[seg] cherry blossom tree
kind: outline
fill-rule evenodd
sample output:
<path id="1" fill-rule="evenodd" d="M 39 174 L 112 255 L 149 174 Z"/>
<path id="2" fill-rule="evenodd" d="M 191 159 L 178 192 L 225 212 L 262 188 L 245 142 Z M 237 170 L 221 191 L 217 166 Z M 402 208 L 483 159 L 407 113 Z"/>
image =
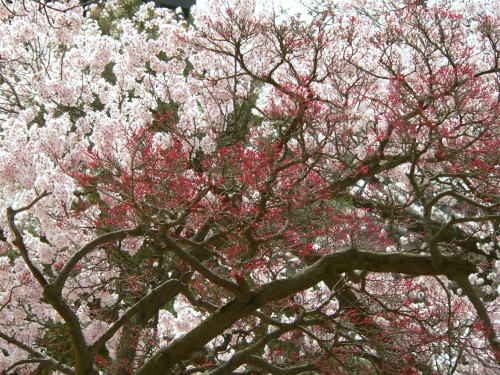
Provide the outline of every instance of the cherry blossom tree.
<path id="1" fill-rule="evenodd" d="M 500 25 L 498 1 L 397 0 L 317 1 L 307 17 L 277 9 L 260 10 L 255 0 L 212 0 L 207 8 L 194 7 L 189 22 L 174 12 L 131 0 L 116 0 L 83 8 L 77 2 L 1 1 L 0 10 L 0 370 L 5 374 L 145 375 L 191 374 L 497 374 L 500 368 L 499 309 L 499 181 Z"/>

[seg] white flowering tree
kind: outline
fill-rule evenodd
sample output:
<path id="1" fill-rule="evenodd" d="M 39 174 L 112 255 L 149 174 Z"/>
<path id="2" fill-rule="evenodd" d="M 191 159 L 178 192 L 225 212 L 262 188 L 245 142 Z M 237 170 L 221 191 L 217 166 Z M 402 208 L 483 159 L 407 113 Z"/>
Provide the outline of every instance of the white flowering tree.
<path id="1" fill-rule="evenodd" d="M 262 12 L 253 0 L 212 0 L 207 9 L 193 7 L 190 23 L 170 11 L 132 0 L 116 0 L 83 8 L 77 2 L 0 0 L 0 370 L 3 374 L 138 375 L 195 374 L 498 374 L 500 361 L 498 268 L 500 23 L 498 1 L 418 1 L 410 0 L 317 2 L 305 17 L 271 9 Z"/>

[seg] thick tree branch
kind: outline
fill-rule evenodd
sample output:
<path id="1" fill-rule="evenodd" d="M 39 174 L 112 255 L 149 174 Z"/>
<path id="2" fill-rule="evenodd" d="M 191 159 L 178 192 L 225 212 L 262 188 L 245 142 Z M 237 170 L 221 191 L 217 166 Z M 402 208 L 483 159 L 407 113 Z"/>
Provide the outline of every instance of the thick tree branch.
<path id="1" fill-rule="evenodd" d="M 494 353 L 497 357 L 497 361 L 500 365 L 500 339 L 497 337 L 494 326 L 490 318 L 485 306 L 476 292 L 472 286 L 466 275 L 461 275 L 455 278 L 455 280 L 462 289 L 473 305 L 477 313 L 478 317 L 482 323 L 484 335 L 485 335 Z"/>
<path id="2" fill-rule="evenodd" d="M 22 235 L 15 222 L 15 217 L 18 213 L 29 210 L 33 206 L 42 199 L 51 194 L 48 192 L 44 192 L 37 196 L 31 203 L 26 206 L 22 207 L 18 209 L 7 208 L 7 218 L 8 224 L 15 238 L 13 242 L 14 246 L 19 250 L 22 257 L 32 274 L 41 286 L 46 286 L 48 283 L 40 270 L 34 265 L 29 256 L 28 250 L 25 244 L 24 239 Z"/>
<path id="3" fill-rule="evenodd" d="M 86 342 L 78 316 L 71 308 L 66 300 L 62 296 L 59 290 L 55 289 L 51 284 L 44 287 L 43 296 L 46 300 L 58 313 L 65 322 L 67 331 L 75 357 L 75 361 L 76 375 L 97 375 L 97 371 L 93 366 L 93 357 Z"/>
<path id="4" fill-rule="evenodd" d="M 67 330 L 75 356 L 76 362 L 76 375 L 91 375 L 98 374 L 92 365 L 92 359 L 86 343 L 78 317 L 61 295 L 61 289 L 49 284 L 39 269 L 32 263 L 25 245 L 23 237 L 20 232 L 15 223 L 15 214 L 28 210 L 36 204 L 40 200 L 51 193 L 44 192 L 26 206 L 15 210 L 11 208 L 7 208 L 7 216 L 10 227 L 15 237 L 14 245 L 18 248 L 25 262 L 36 279 L 43 288 L 43 296 L 48 303 L 56 310 L 63 319 L 66 324 Z"/>
<path id="5" fill-rule="evenodd" d="M 332 191 L 336 193 L 341 192 L 345 192 L 348 187 L 353 186 L 359 181 L 366 178 L 374 176 L 386 170 L 389 170 L 394 168 L 411 160 L 409 158 L 407 155 L 397 156 L 384 160 L 378 155 L 373 155 L 367 158 L 361 163 L 368 167 L 368 173 L 359 173 L 353 176 L 349 176 L 332 182 L 330 186 Z"/>
<path id="6" fill-rule="evenodd" d="M 167 302 L 181 292 L 183 285 L 179 280 L 168 280 L 153 290 L 128 309 L 124 314 L 109 327 L 107 331 L 100 336 L 91 347 L 90 351 L 94 354 L 126 323 L 135 315 L 144 310 L 148 310 L 157 311 Z M 154 309 L 150 309 L 150 305 L 154 305 Z"/>
<path id="7" fill-rule="evenodd" d="M 345 250 L 324 256 L 315 263 L 292 277 L 286 279 L 274 281 L 252 290 L 250 298 L 246 300 L 235 299 L 223 306 L 193 329 L 157 353 L 138 370 L 135 375 L 162 375 L 177 363 L 189 357 L 192 352 L 198 350 L 241 318 L 251 313 L 268 302 L 284 298 L 300 291 L 305 290 L 330 277 L 331 273 L 338 273 L 356 270 L 364 270 L 374 272 L 386 272 L 403 273 L 411 275 L 445 275 L 452 279 L 459 277 L 467 276 L 477 270 L 473 264 L 457 256 L 443 256 L 443 261 L 439 269 L 435 269 L 432 265 L 432 257 L 424 255 L 375 253 L 366 251 L 359 251 Z"/>

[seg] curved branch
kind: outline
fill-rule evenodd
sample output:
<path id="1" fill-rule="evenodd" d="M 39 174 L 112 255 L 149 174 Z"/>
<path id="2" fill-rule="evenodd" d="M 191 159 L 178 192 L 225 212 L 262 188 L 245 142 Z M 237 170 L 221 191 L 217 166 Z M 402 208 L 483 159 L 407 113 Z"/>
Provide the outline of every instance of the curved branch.
<path id="1" fill-rule="evenodd" d="M 19 229 L 15 223 L 15 217 L 18 213 L 29 210 L 32 207 L 38 202 L 45 197 L 52 194 L 46 191 L 36 197 L 32 202 L 25 206 L 18 209 L 13 209 L 10 207 L 8 207 L 6 212 L 8 224 L 15 238 L 12 244 L 19 250 L 22 257 L 29 269 L 32 274 L 38 282 L 42 287 L 48 285 L 47 281 L 40 270 L 34 265 L 29 256 L 27 247 L 24 242 L 24 239 Z"/>
<path id="2" fill-rule="evenodd" d="M 96 238 L 88 243 L 75 253 L 64 266 L 54 282 L 53 285 L 56 290 L 61 291 L 71 272 L 80 260 L 101 245 L 114 241 L 122 240 L 128 236 L 138 236 L 143 235 L 145 231 L 143 226 L 139 226 L 135 228 L 127 230 L 122 230 L 104 234 Z"/>
<path id="3" fill-rule="evenodd" d="M 477 243 L 484 243 L 485 240 L 471 235 L 456 227 L 450 226 L 444 229 L 442 224 L 432 220 L 432 228 L 435 233 L 439 233 L 439 237 L 434 236 L 434 241 L 452 242 L 467 251 L 481 255 L 485 255 L 477 248 Z M 376 210 L 383 218 L 388 219 L 392 217 L 393 213 L 390 208 L 381 204 L 370 202 L 363 198 L 347 194 L 344 196 L 351 201 L 357 207 L 361 207 Z M 424 229 L 421 221 L 421 217 L 407 209 L 398 211 L 397 217 L 406 220 L 410 220 L 412 223 L 405 228 L 414 233 L 423 232 Z"/>
<path id="4" fill-rule="evenodd" d="M 486 216 L 472 217 L 456 218 L 451 220 L 439 229 L 439 230 L 434 236 L 432 240 L 434 243 L 439 240 L 441 236 L 455 224 L 471 222 L 497 221 L 500 220 L 500 215 L 484 215 Z"/>
<path id="5" fill-rule="evenodd" d="M 287 331 L 295 329 L 293 326 L 288 326 L 290 327 L 277 329 L 277 330 L 258 339 L 243 349 L 235 353 L 228 361 L 209 372 L 207 375 L 230 375 L 234 373 L 232 372 L 249 360 L 249 356 L 254 353 L 272 340 L 278 338 Z"/>
<path id="6" fill-rule="evenodd" d="M 35 363 L 44 364 L 51 364 L 51 361 L 47 359 L 39 358 L 31 358 L 33 359 L 28 359 L 20 360 L 16 362 L 5 370 L 4 369 L 4 374 L 6 375 L 13 369 L 24 364 L 31 364 Z M 16 373 L 14 375 L 18 373 L 16 371 Z"/>
<path id="7" fill-rule="evenodd" d="M 6 341 L 7 343 L 12 344 L 24 350 L 36 358 L 32 359 L 26 360 L 22 363 L 31 363 L 26 361 L 37 362 L 43 362 L 48 364 L 54 368 L 66 374 L 70 375 L 74 375 L 75 373 L 71 368 L 48 356 L 36 350 L 14 338 L 1 332 L 0 333 L 0 338 Z M 6 370 L 6 372 L 10 369 L 16 367 L 14 366 L 20 365 L 22 361 L 19 361 Z"/>
<path id="8" fill-rule="evenodd" d="M 230 281 L 216 274 L 208 268 L 201 263 L 196 257 L 191 255 L 183 249 L 171 238 L 165 233 L 161 238 L 163 239 L 176 255 L 186 262 L 195 270 L 212 282 L 217 285 L 232 292 L 237 295 L 243 295 L 244 293 L 237 284 Z"/>
<path id="9" fill-rule="evenodd" d="M 474 200 L 467 197 L 452 190 L 448 190 L 438 194 L 427 203 L 429 206 L 433 206 L 440 200 L 444 197 L 449 196 L 453 197 L 458 200 L 460 200 L 466 202 L 471 205 L 477 207 L 486 211 L 494 210 L 498 204 L 495 204 L 490 206 L 486 206 L 477 202 L 474 201 Z"/>

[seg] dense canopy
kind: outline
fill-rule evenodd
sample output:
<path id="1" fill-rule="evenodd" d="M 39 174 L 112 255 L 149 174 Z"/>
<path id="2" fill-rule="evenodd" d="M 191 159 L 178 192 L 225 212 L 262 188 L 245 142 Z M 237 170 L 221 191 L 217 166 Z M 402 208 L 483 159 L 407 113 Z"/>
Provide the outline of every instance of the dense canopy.
<path id="1" fill-rule="evenodd" d="M 500 5 L 497 1 L 397 0 L 315 1 L 308 15 L 268 8 L 254 0 L 211 0 L 207 7 L 193 6 L 189 21 L 181 14 L 136 0 L 115 0 L 83 7 L 76 1 L 0 0 L 0 370 L 3 374 L 140 375 L 191 374 L 498 374 L 500 369 L 499 218 Z"/>

